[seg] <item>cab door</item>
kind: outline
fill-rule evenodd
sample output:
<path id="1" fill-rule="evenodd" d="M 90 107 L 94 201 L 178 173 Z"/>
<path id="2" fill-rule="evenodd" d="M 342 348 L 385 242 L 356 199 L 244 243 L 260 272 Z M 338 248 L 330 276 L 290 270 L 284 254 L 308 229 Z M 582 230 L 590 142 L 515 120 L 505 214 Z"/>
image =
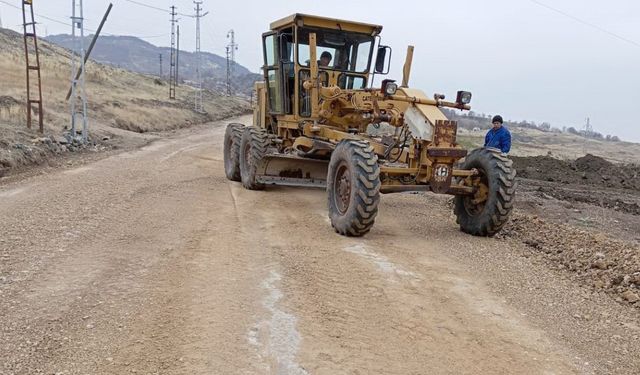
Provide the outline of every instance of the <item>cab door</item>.
<path id="1" fill-rule="evenodd" d="M 268 106 L 268 112 L 273 115 L 278 115 L 283 114 L 284 110 L 283 105 L 283 93 L 279 46 L 279 41 L 276 32 L 271 32 L 263 34 L 263 44 L 264 62 L 263 71 L 267 90 Z"/>

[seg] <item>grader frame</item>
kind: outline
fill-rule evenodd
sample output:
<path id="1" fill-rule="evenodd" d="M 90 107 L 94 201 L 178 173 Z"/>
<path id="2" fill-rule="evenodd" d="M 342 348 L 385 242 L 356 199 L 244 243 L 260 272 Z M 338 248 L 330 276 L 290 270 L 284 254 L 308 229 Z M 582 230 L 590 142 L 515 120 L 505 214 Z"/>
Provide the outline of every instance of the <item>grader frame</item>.
<path id="1" fill-rule="evenodd" d="M 388 73 L 391 49 L 380 44 L 381 26 L 299 14 L 294 14 L 271 24 L 271 30 L 263 35 L 264 59 L 264 82 L 255 83 L 256 98 L 252 126 L 230 124 L 225 140 L 225 168 L 230 179 L 240 181 L 249 189 L 261 189 L 270 184 L 327 188 L 331 221 L 337 232 L 347 235 L 361 235 L 369 232 L 377 213 L 379 194 L 412 191 L 428 191 L 456 196 L 456 213 L 462 230 L 477 235 L 492 235 L 499 231 L 511 212 L 515 190 L 515 171 L 507 157 L 492 149 L 477 150 L 461 164 L 468 152 L 456 142 L 457 123 L 446 118 L 440 107 L 470 110 L 471 93 L 459 91 L 455 102 L 446 101 L 444 95 L 436 94 L 431 98 L 419 90 L 408 87 L 414 47 L 407 48 L 401 87 L 391 80 L 383 80 L 380 88 L 370 88 L 374 76 Z M 381 127 L 394 130 L 380 137 L 370 131 Z M 371 67 L 377 40 L 375 66 Z M 319 50 L 324 50 L 318 61 Z"/>

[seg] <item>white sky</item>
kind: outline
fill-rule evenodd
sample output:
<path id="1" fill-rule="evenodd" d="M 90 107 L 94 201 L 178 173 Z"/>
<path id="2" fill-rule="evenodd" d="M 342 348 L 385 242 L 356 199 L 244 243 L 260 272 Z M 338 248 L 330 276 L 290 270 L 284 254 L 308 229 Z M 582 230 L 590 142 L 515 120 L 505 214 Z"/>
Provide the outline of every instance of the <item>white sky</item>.
<path id="1" fill-rule="evenodd" d="M 458 89 L 473 91 L 473 110 L 482 113 L 501 113 L 506 119 L 547 121 L 556 126 L 582 127 L 589 116 L 595 129 L 605 134 L 611 133 L 627 140 L 640 141 L 640 121 L 635 116 L 640 97 L 640 0 L 537 0 L 635 43 L 629 43 L 541 6 L 530 0 L 459 0 L 455 1 L 409 0 L 402 1 L 374 0 L 277 0 L 251 1 L 243 0 L 221 1 L 204 0 L 204 9 L 211 12 L 202 21 L 202 49 L 223 55 L 227 31 L 234 28 L 240 48 L 236 56 L 239 63 L 257 72 L 262 64 L 260 36 L 273 20 L 298 12 L 383 24 L 383 42 L 394 48 L 391 78 L 401 80 L 401 69 L 407 44 L 415 44 L 416 50 L 410 86 L 425 90 L 430 95 L 436 91 L 452 98 Z M 112 0 L 114 9 L 105 28 L 106 33 L 155 37 L 145 39 L 157 45 L 169 45 L 169 15 L 122 0 Z M 34 0 L 36 13 L 63 21 L 69 20 L 72 0 Z M 86 27 L 95 29 L 110 0 L 85 0 Z M 21 16 L 19 11 L 0 2 L 0 14 L 4 26 L 20 31 Z M 137 0 L 163 9 L 176 4 L 180 13 L 193 14 L 193 3 L 188 0 Z M 181 17 L 182 49 L 194 49 L 195 22 L 187 17 Z M 69 33 L 71 27 L 40 18 L 40 33 Z M 19 0 L 1 0 L 20 6 Z"/>

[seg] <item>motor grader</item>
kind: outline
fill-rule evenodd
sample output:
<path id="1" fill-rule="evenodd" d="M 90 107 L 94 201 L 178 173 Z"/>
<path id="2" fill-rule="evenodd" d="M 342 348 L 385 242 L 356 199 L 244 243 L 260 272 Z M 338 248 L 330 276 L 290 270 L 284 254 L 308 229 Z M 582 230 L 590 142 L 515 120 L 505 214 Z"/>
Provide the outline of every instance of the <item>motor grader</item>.
<path id="1" fill-rule="evenodd" d="M 471 92 L 458 91 L 455 101 L 446 101 L 444 95 L 436 94 L 430 97 L 408 85 L 413 56 L 413 46 L 408 47 L 401 84 L 389 79 L 382 80 L 380 86 L 373 88 L 372 82 L 376 76 L 389 74 L 392 48 L 381 43 L 381 26 L 301 14 L 295 14 L 272 23 L 269 31 L 263 34 L 264 82 L 256 83 L 252 126 L 229 123 L 224 136 L 224 165 L 227 179 L 240 182 L 248 190 L 262 190 L 268 185 L 320 187 L 327 190 L 329 218 L 335 231 L 346 236 L 361 236 L 369 232 L 375 221 L 381 194 L 414 191 L 427 191 L 455 196 L 454 211 L 462 231 L 479 236 L 493 236 L 507 222 L 513 207 L 516 186 L 514 169 L 510 160 L 497 149 L 481 148 L 468 153 L 456 142 L 457 122 L 448 120 L 440 108 L 470 109 Z"/>

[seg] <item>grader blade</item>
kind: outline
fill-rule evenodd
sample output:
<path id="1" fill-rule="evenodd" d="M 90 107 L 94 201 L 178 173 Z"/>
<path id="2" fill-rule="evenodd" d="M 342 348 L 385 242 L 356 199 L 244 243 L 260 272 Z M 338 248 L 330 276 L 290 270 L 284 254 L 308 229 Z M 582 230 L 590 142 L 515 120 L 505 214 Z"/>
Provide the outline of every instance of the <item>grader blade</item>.
<path id="1" fill-rule="evenodd" d="M 290 155 L 274 154 L 272 155 L 266 155 L 258 166 L 256 180 L 261 183 L 271 185 L 298 186 L 303 187 L 326 188 L 326 180 L 328 165 L 328 161 L 324 160 L 311 159 Z"/>

